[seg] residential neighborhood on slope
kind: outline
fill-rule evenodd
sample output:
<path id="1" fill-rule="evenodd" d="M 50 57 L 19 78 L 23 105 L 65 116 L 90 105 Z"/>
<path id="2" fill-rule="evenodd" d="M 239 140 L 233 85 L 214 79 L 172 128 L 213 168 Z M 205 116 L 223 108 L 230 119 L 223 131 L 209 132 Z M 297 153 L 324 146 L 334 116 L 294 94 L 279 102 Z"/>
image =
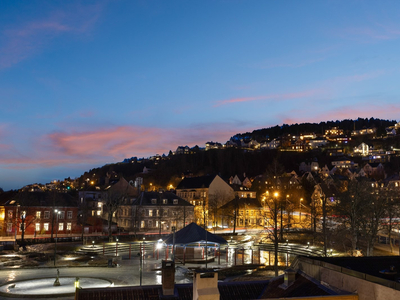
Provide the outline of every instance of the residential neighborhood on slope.
<path id="1" fill-rule="evenodd" d="M 297 228 L 313 232 L 317 243 L 326 244 L 326 234 L 330 235 L 330 245 L 324 245 L 325 248 L 332 246 L 335 235 L 344 234 L 347 238 L 347 246 L 351 252 L 361 245 L 370 253 L 379 231 L 384 232 L 391 238 L 394 222 L 399 216 L 400 169 L 395 169 L 393 161 L 397 161 L 398 151 L 396 146 L 390 146 L 386 149 L 375 149 L 374 145 L 359 139 L 359 144 L 353 144 L 359 135 L 378 140 L 375 130 L 353 130 L 348 136 L 337 126 L 325 130 L 322 136 L 312 133 L 301 133 L 295 136 L 283 136 L 266 143 L 259 143 L 255 140 L 235 142 L 233 138 L 224 145 L 214 142 L 207 143 L 205 148 L 181 146 L 167 156 L 156 155 L 147 159 L 129 159 L 114 167 L 134 168 L 135 172 L 126 178 L 123 173 L 113 171 L 112 164 L 104 175 L 104 169 L 93 170 L 74 180 L 55 181 L 45 185 L 37 184 L 28 185 L 18 191 L 0 192 L 0 232 L 2 236 L 16 236 L 51 237 L 55 234 L 95 234 L 108 235 L 111 240 L 113 234 L 155 233 L 160 235 L 174 229 L 178 230 L 192 222 L 213 230 L 227 230 L 231 232 L 250 229 L 266 230 L 278 224 L 281 241 L 285 231 Z M 251 154 L 260 151 L 273 151 L 274 156 L 265 163 L 267 167 L 257 175 L 248 164 L 246 172 L 226 174 L 185 171 L 175 172 L 168 180 L 168 185 L 156 179 L 166 175 L 165 163 L 174 158 L 176 162 L 200 152 L 227 151 L 232 148 Z M 316 149 L 322 153 L 323 163 L 316 158 L 296 162 L 296 168 L 286 169 L 284 157 L 279 160 L 279 153 L 286 155 L 293 152 L 316 154 Z M 373 207 L 380 207 L 379 214 L 375 216 L 376 224 L 366 224 L 364 220 L 370 213 L 371 202 Z M 382 137 L 388 146 L 400 127 L 398 123 L 387 129 L 388 134 Z M 364 207 L 354 216 L 349 216 L 348 206 L 356 203 Z M 355 228 L 348 224 L 348 217 L 355 218 L 362 224 Z M 230 166 L 222 154 L 219 164 Z M 278 201 L 279 211 L 275 210 Z"/>

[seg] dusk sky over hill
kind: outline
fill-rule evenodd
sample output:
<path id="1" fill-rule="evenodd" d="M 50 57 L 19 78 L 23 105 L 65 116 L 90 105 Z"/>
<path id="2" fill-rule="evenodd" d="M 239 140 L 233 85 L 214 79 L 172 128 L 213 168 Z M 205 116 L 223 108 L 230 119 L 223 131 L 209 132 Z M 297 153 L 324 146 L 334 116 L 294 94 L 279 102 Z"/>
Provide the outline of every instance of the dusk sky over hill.
<path id="1" fill-rule="evenodd" d="M 180 145 L 204 147 L 206 141 L 225 142 L 234 134 L 282 124 L 375 117 L 399 121 L 400 11 L 400 1 L 114 1 L 0 1 L 0 186 L 5 190 L 19 188 L 27 184 L 79 176 L 85 171 L 132 156 L 143 157 L 166 153 Z"/>

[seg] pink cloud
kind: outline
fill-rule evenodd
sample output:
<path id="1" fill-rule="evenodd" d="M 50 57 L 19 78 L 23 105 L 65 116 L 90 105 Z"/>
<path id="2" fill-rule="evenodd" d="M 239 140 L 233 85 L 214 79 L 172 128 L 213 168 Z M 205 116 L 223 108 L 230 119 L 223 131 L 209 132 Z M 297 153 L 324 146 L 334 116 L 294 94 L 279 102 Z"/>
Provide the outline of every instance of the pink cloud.
<path id="1" fill-rule="evenodd" d="M 54 38 L 62 34 L 67 33 L 83 34 L 90 31 L 99 18 L 103 5 L 101 4 L 72 7 L 65 11 L 60 11 L 52 12 L 46 19 L 38 20 L 34 20 L 21 25 L 12 29 L 7 29 L 0 33 L 0 69 L 9 67 L 32 56 L 38 52 Z"/>
<path id="2" fill-rule="evenodd" d="M 153 155 L 166 153 L 170 150 L 174 151 L 177 146 L 184 145 L 204 147 L 205 143 L 210 140 L 219 141 L 225 141 L 238 132 L 240 128 L 235 128 L 228 124 L 200 124 L 195 126 L 180 128 L 165 128 L 130 126 L 120 126 L 83 131 L 73 131 L 57 132 L 45 135 L 35 140 L 24 153 L 20 153 L 13 144 L 0 146 L 0 164 L 5 165 L 9 168 L 16 169 L 23 169 L 43 167 L 65 166 L 75 164 L 101 164 L 120 161 L 124 158 L 133 156 L 146 157 Z M 242 128 L 240 130 L 248 130 Z"/>
<path id="3" fill-rule="evenodd" d="M 321 92 L 320 90 L 311 89 L 313 90 L 309 90 L 291 93 L 281 94 L 274 94 L 262 96 L 253 97 L 249 97 L 235 98 L 226 100 L 216 101 L 216 104 L 212 107 L 216 107 L 229 104 L 235 103 L 246 102 L 264 100 L 273 100 L 275 101 L 280 100 L 280 101 L 309 97 L 314 96 L 318 93 L 322 93 Z"/>

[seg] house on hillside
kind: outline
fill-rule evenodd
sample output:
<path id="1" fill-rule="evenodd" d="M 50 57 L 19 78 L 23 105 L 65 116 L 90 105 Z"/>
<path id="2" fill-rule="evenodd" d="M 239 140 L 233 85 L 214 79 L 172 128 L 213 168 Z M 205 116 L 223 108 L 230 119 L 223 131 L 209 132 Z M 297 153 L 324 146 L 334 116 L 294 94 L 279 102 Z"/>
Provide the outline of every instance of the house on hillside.
<path id="1" fill-rule="evenodd" d="M 220 217 L 219 224 L 224 228 L 242 227 L 249 228 L 256 228 L 264 225 L 264 208 L 256 198 L 240 198 L 236 197 L 224 205 L 220 209 Z"/>
<path id="2" fill-rule="evenodd" d="M 160 233 L 166 231 L 170 232 L 173 226 L 178 230 L 193 222 L 194 218 L 194 206 L 182 198 L 171 192 L 158 191 L 160 192 L 141 192 L 138 198 L 133 201 L 132 206 L 132 221 L 138 231 L 152 231 Z"/>
<path id="3" fill-rule="evenodd" d="M 195 206 L 195 222 L 198 224 L 204 224 L 204 220 L 209 218 L 207 216 L 208 214 L 209 206 L 213 206 L 220 207 L 229 201 L 234 198 L 235 193 L 231 186 L 227 183 L 218 175 L 207 175 L 205 176 L 201 176 L 188 178 L 184 178 L 178 185 L 176 189 L 176 194 L 190 203 Z"/>

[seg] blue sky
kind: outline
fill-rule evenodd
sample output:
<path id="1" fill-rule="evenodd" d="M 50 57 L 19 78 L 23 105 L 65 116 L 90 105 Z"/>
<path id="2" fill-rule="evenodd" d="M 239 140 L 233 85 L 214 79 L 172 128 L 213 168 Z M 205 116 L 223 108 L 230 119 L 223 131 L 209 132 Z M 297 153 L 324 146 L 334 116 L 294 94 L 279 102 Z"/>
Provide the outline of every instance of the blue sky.
<path id="1" fill-rule="evenodd" d="M 178 145 L 203 146 L 208 141 L 226 142 L 233 134 L 281 124 L 375 117 L 397 121 L 400 109 L 399 95 L 400 35 L 400 1 L 124 1 L 0 1 L 0 185 L 4 190 L 19 188 L 27 184 L 79 176 L 86 170 L 133 156 L 144 157 L 175 150 Z"/>

